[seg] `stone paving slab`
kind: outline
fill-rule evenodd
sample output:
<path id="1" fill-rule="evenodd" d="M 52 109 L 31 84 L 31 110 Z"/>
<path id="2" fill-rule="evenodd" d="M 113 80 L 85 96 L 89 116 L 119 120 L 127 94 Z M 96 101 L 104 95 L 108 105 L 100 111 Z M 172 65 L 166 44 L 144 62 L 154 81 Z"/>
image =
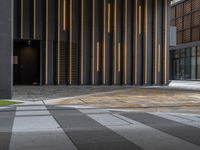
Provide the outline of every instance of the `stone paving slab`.
<path id="1" fill-rule="evenodd" d="M 181 123 L 192 126 L 199 128 L 200 128 L 200 121 L 198 117 L 196 117 L 198 116 L 193 114 L 192 116 L 191 114 L 185 115 L 187 114 L 183 115 L 179 113 L 179 114 L 172 113 L 174 114 L 170 113 L 163 113 L 155 112 L 157 113 L 153 112 L 155 113 L 152 112 L 151 114 L 161 117 L 163 117 L 167 119 L 175 121 Z"/>
<path id="2" fill-rule="evenodd" d="M 79 109 L 80 112 L 87 114 L 96 114 L 109 113 L 109 111 L 108 110 L 100 109 Z"/>
<path id="3" fill-rule="evenodd" d="M 88 115 L 88 116 L 95 120 L 99 120 L 97 121 L 100 122 L 102 125 L 107 126 L 123 126 L 130 125 L 130 123 L 116 117 L 111 114 L 92 114 Z"/>
<path id="4" fill-rule="evenodd" d="M 76 147 L 72 144 L 70 140 L 61 129 L 60 130 L 52 131 L 47 131 L 49 132 L 44 131 L 36 132 L 15 132 L 13 133 L 10 148 L 10 150 L 33 150 L 37 149 L 44 150 L 76 150 Z"/>
<path id="5" fill-rule="evenodd" d="M 171 120 L 161 117 L 156 116 L 148 113 L 144 113 L 140 112 L 142 113 L 131 113 L 121 114 L 124 116 L 134 120 L 142 123 L 158 130 L 166 133 L 184 140 L 194 144 L 200 146 L 200 137 L 199 139 L 200 133 L 200 128 L 193 127 L 188 125 Z"/>
<path id="6" fill-rule="evenodd" d="M 38 116 L 36 115 L 41 116 L 45 115 L 49 115 L 51 114 L 47 111 L 17 111 L 16 114 L 16 116 Z"/>
<path id="7" fill-rule="evenodd" d="M 26 117 L 15 117 L 13 128 L 14 133 L 16 131 L 34 131 L 32 132 L 41 131 L 58 130 L 59 130 L 60 127 L 59 126 L 55 121 L 53 117 L 51 116 L 37 116 L 31 117 L 33 116 L 29 117 L 30 116 Z"/>
<path id="8" fill-rule="evenodd" d="M 102 125 L 92 119 L 84 114 L 80 113 L 82 112 L 76 111 L 77 115 L 73 116 L 69 115 L 64 115 L 69 113 L 68 110 L 63 111 L 59 112 L 61 110 L 54 109 L 56 110 L 49 110 L 51 113 L 56 119 L 65 132 L 70 138 L 77 148 L 79 150 L 134 150 L 141 150 L 143 149 L 118 135 Z"/>
<path id="9" fill-rule="evenodd" d="M 8 146 L 10 142 L 10 150 L 88 150 L 155 150 L 200 150 L 200 146 L 198 143 L 200 133 L 199 132 L 200 128 L 196 126 L 199 121 L 199 114 L 175 113 L 169 113 L 155 112 L 147 113 L 136 110 L 129 110 L 123 109 L 123 112 L 117 109 L 113 110 L 107 109 L 76 107 L 57 107 L 53 105 L 49 106 L 41 105 L 42 104 L 35 105 L 33 104 L 26 106 L 16 106 L 16 116 L 14 107 L 9 110 L 0 110 L 0 129 L 4 130 L 8 132 L 0 132 L 0 150 L 1 150 L 1 143 L 5 143 L 3 150 L 8 150 Z"/>
<path id="10" fill-rule="evenodd" d="M 188 142 L 172 136 L 170 135 L 150 127 L 135 121 L 122 116 L 117 114 L 115 114 L 116 117 L 127 121 L 128 122 L 132 123 L 131 124 L 124 126 L 106 126 L 109 128 L 114 132 L 126 138 L 132 142 L 135 143 L 143 148 L 143 149 L 148 150 L 200 150 L 200 147 L 197 146 Z M 98 118 L 92 118 L 94 119 L 100 123 L 104 124 L 103 123 L 102 120 Z"/>
<path id="11" fill-rule="evenodd" d="M 15 111 L 9 111 L 9 110 L 8 108 L 6 112 L 0 112 L 0 150 L 8 150 L 9 148 L 10 139 L 12 134 L 12 128 L 13 122 L 15 115 Z"/>
<path id="12" fill-rule="evenodd" d="M 77 150 L 75 146 L 73 145 L 71 141 L 66 135 L 62 129 L 56 121 L 50 114 L 46 107 L 42 106 L 33 105 L 31 106 L 21 106 L 17 107 L 17 114 L 14 120 L 12 132 L 12 136 L 10 144 L 10 150 L 35 150 L 39 149 L 46 150 Z M 43 110 L 41 111 L 36 111 L 38 110 Z M 49 116 L 45 116 L 43 115 L 48 115 Z"/>
<path id="13" fill-rule="evenodd" d="M 21 106 L 17 107 L 17 110 L 22 111 L 23 110 L 24 111 L 37 110 L 46 110 L 46 107 L 44 106 Z"/>

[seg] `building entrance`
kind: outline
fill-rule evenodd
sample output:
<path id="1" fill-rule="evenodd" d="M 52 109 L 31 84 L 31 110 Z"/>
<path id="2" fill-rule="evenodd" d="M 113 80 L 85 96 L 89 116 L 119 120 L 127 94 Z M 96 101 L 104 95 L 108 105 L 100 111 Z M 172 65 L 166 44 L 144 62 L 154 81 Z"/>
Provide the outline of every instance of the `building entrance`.
<path id="1" fill-rule="evenodd" d="M 21 41 L 16 40 L 14 43 L 14 47 L 13 66 L 13 70 L 14 76 L 13 74 L 14 80 L 14 85 L 38 85 L 40 81 L 40 46 L 39 41 L 23 40 L 19 40 Z"/>

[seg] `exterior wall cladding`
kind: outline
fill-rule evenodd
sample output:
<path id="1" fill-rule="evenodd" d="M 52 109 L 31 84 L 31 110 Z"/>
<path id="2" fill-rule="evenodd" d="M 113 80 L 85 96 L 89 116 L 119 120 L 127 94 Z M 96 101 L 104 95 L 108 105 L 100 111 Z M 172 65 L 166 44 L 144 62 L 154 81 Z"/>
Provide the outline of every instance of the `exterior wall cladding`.
<path id="1" fill-rule="evenodd" d="M 41 46 L 40 50 L 42 55 L 41 61 L 42 73 L 42 84 L 46 84 L 101 85 L 153 85 L 167 84 L 168 78 L 168 38 L 170 19 L 170 0 L 91 0 L 15 0 L 15 8 L 14 39 L 25 39 L 40 40 Z"/>
<path id="2" fill-rule="evenodd" d="M 200 0 L 181 0 L 171 6 L 171 26 L 175 26 L 177 29 L 177 45 L 174 47 L 170 47 L 170 79 L 175 80 L 200 80 Z"/>

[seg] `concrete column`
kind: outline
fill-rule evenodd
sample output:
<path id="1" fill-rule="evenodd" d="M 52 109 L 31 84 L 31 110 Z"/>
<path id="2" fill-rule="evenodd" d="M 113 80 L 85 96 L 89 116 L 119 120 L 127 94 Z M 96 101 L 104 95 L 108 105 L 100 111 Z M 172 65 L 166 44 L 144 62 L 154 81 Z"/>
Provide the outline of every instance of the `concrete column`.
<path id="1" fill-rule="evenodd" d="M 158 5 L 157 9 L 158 7 L 158 13 L 157 28 L 158 35 L 157 40 L 158 38 L 157 43 L 157 60 L 158 58 L 157 63 L 158 61 L 157 68 L 157 85 L 161 85 L 162 83 L 162 78 L 163 72 L 162 74 L 163 58 L 162 60 L 163 50 L 162 52 L 163 48 L 163 1 L 158 0 L 157 3 Z"/>
<path id="2" fill-rule="evenodd" d="M 142 26 L 144 22 L 143 23 L 143 19 L 142 19 L 144 15 L 143 10 L 144 9 L 143 4 L 143 0 L 139 1 L 138 2 L 138 43 L 137 47 L 138 45 L 137 50 L 137 76 L 136 81 L 138 81 L 134 84 L 138 85 L 142 85 L 143 83 L 143 51 L 142 53 L 143 47 L 143 30 Z"/>
<path id="3" fill-rule="evenodd" d="M 171 6 L 171 1 L 169 0 L 167 2 L 167 16 L 168 14 L 167 19 L 167 28 L 168 26 L 167 33 L 167 57 L 166 55 L 167 62 L 166 75 L 167 85 L 169 82 L 169 77 L 170 75 L 169 72 L 170 74 L 169 67 L 170 69 L 169 65 L 170 67 L 170 62 L 169 57 L 170 59 L 169 54 L 169 48 L 170 44 L 169 46 L 170 40 L 170 20 Z"/>
<path id="4" fill-rule="evenodd" d="M 12 63 L 13 45 L 13 0 L 3 0 L 1 1 L 0 10 L 0 19 L 1 17 L 0 26 L 0 42 L 1 40 L 0 49 L 0 99 L 8 99 L 12 97 L 13 75 L 12 77 Z"/>
<path id="5" fill-rule="evenodd" d="M 147 3 L 148 7 L 147 14 L 148 14 L 147 25 L 147 63 L 148 61 L 147 66 L 147 85 L 151 85 L 152 83 L 153 68 L 152 65 L 153 67 L 153 62 L 152 58 L 153 54 L 153 43 L 152 45 L 153 37 L 153 30 L 152 32 L 153 26 L 153 2 L 152 0 L 150 1 L 148 0 L 148 5 Z"/>

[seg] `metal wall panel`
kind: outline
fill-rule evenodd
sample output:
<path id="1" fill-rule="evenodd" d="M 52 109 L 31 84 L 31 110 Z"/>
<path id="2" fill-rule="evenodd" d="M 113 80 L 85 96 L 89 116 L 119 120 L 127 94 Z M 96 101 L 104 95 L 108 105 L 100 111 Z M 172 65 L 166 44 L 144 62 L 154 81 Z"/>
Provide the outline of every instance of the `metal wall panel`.
<path id="1" fill-rule="evenodd" d="M 142 85 L 161 84 L 164 77 L 163 68 L 166 75 L 166 69 L 167 54 L 162 51 L 167 50 L 168 34 L 168 22 L 167 18 L 170 14 L 169 8 L 165 6 L 163 2 L 158 0 L 139 0 L 135 1 L 129 0 L 27 0 L 29 1 L 20 0 L 19 4 L 15 4 L 15 11 L 21 14 L 20 18 L 15 18 L 15 37 L 40 40 L 41 46 L 41 53 L 42 83 L 47 84 L 60 84 L 103 85 L 108 85 L 112 84 L 121 85 Z M 179 8 L 174 10 L 172 15 L 178 14 L 180 17 L 183 10 L 187 11 L 189 6 L 185 5 Z M 176 24 L 179 25 L 179 30 L 183 30 L 183 18 L 176 18 Z M 188 28 L 189 24 L 184 24 L 184 29 Z M 184 34 L 188 37 L 188 31 Z M 166 0 L 167 4 L 169 4 L 169 0 Z M 162 15 L 167 15 L 164 19 Z M 23 5 L 23 10 L 20 9 Z M 165 12 L 162 11 L 165 7 Z"/>

